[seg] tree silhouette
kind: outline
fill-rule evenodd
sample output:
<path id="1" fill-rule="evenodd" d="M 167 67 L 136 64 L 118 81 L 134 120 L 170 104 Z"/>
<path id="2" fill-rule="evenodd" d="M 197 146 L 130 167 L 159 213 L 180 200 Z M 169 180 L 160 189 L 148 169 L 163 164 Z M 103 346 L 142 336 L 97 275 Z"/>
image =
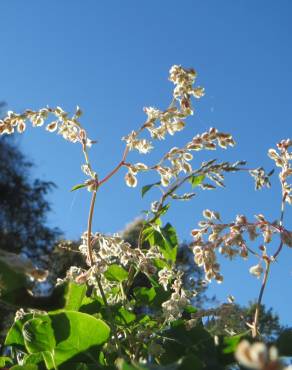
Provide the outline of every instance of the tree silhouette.
<path id="1" fill-rule="evenodd" d="M 34 258 L 48 254 L 51 250 L 56 240 L 60 234 L 59 230 L 46 226 L 46 217 L 51 208 L 45 197 L 55 186 L 52 182 L 42 181 L 38 179 L 31 181 L 29 170 L 32 164 L 26 160 L 24 156 L 10 138 L 1 138 L 0 143 L 0 244 L 0 248 L 11 252 L 18 253 L 22 252 L 31 258 Z"/>

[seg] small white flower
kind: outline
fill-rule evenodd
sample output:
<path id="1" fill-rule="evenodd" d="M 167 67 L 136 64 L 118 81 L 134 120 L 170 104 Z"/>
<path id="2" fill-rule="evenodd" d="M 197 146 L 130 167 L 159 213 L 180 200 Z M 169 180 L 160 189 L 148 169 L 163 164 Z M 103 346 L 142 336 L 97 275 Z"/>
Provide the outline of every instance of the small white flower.
<path id="1" fill-rule="evenodd" d="M 242 340 L 239 344 L 235 353 L 235 357 L 240 364 L 250 369 L 260 370 L 264 368 L 268 361 L 268 351 L 266 345 L 258 342 L 251 345 L 247 340 Z"/>
<path id="2" fill-rule="evenodd" d="M 126 183 L 129 187 L 136 187 L 137 185 L 137 178 L 130 172 L 129 172 L 125 175 L 125 179 Z"/>
<path id="3" fill-rule="evenodd" d="M 50 132 L 52 132 L 56 131 L 56 130 L 58 127 L 58 122 L 56 121 L 54 121 L 52 122 L 46 126 L 46 130 Z"/>
<path id="4" fill-rule="evenodd" d="M 259 264 L 252 266 L 249 270 L 250 274 L 251 274 L 257 277 L 257 278 L 261 278 L 260 277 L 264 270 L 260 263 Z"/>
<path id="5" fill-rule="evenodd" d="M 160 202 L 159 201 L 155 201 L 151 203 L 151 210 L 154 214 L 155 213 L 158 211 L 160 204 Z"/>

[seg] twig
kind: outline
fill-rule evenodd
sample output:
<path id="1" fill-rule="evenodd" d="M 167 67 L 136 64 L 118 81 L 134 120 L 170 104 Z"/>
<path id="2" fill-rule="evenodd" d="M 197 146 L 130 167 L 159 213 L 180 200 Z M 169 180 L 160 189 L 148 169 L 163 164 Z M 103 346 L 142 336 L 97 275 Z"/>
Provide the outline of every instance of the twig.
<path id="1" fill-rule="evenodd" d="M 262 299 L 264 291 L 266 286 L 269 273 L 270 269 L 270 265 L 271 261 L 270 259 L 265 259 L 266 264 L 266 268 L 262 284 L 257 302 L 256 307 L 255 315 L 254 316 L 254 320 L 252 326 L 252 337 L 254 338 L 257 336 L 258 330 L 259 313 Z"/>
<path id="2" fill-rule="evenodd" d="M 124 152 L 122 159 L 116 167 L 106 176 L 100 181 L 99 182 L 99 186 L 101 185 L 110 179 L 124 164 L 125 166 L 125 161 L 129 151 L 129 147 L 127 145 Z"/>
<path id="3" fill-rule="evenodd" d="M 91 236 L 92 224 L 94 209 L 96 197 L 97 188 L 92 193 L 92 195 L 89 213 L 87 231 L 87 248 L 90 265 L 92 267 L 94 263 L 93 258 L 93 254 L 91 240 Z"/>

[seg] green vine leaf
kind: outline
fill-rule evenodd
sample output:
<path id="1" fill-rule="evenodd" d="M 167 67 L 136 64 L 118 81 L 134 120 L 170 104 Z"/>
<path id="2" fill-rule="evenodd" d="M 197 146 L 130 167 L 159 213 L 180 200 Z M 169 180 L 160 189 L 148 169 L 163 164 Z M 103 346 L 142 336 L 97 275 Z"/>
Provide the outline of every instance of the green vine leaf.
<path id="1" fill-rule="evenodd" d="M 41 354 L 48 370 L 53 369 L 75 357 L 81 355 L 91 356 L 91 351 L 96 351 L 104 343 L 108 340 L 110 333 L 110 329 L 107 324 L 103 321 L 87 314 L 74 311 L 64 311 L 60 312 L 50 313 L 27 321 L 23 326 L 23 334 L 26 350 L 31 354 Z"/>
<path id="2" fill-rule="evenodd" d="M 7 366 L 13 364 L 12 358 L 11 360 L 9 357 L 7 357 L 3 356 L 5 357 L 0 357 L 0 366 L 1 368 L 6 366 L 7 364 Z"/>
<path id="3" fill-rule="evenodd" d="M 64 293 L 65 303 L 65 307 L 63 307 L 67 310 L 78 311 L 83 302 L 83 299 L 85 296 L 87 288 L 85 284 L 77 284 L 69 281 L 65 289 L 65 295 Z"/>
<path id="4" fill-rule="evenodd" d="M 111 264 L 105 272 L 104 275 L 108 281 L 116 281 L 121 282 L 128 279 L 128 272 L 122 267 L 116 264 Z"/>
<path id="5" fill-rule="evenodd" d="M 146 193 L 153 187 L 161 184 L 161 182 L 155 182 L 157 183 L 150 184 L 143 186 L 141 191 L 142 197 L 143 198 Z"/>
<path id="6" fill-rule="evenodd" d="M 25 348 L 24 338 L 22 332 L 23 327 L 25 323 L 29 320 L 33 318 L 33 314 L 27 314 L 22 318 L 14 322 L 14 323 L 8 332 L 5 341 L 5 346 L 11 346 L 24 350 Z"/>
<path id="7" fill-rule="evenodd" d="M 205 177 L 205 175 L 201 175 L 195 176 L 196 175 L 192 176 L 189 180 L 190 184 L 191 182 L 192 188 L 194 188 L 198 186 L 204 181 Z"/>
<path id="8" fill-rule="evenodd" d="M 78 184 L 72 187 L 70 191 L 72 192 L 78 190 L 82 188 L 84 188 L 88 186 L 88 184 L 81 183 L 83 184 Z"/>

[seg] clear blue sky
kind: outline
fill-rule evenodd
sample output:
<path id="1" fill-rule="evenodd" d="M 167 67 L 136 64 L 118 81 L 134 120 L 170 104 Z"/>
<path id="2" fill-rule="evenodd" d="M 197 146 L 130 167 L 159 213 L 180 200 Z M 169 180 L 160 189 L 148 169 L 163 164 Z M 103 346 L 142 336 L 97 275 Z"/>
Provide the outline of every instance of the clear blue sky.
<path id="1" fill-rule="evenodd" d="M 82 122 L 98 143 L 91 151 L 92 161 L 102 177 L 119 161 L 123 148 L 120 138 L 140 125 L 145 118 L 142 107 L 153 105 L 163 109 L 169 101 L 172 87 L 167 79 L 170 66 L 176 64 L 195 68 L 199 74 L 198 83 L 206 87 L 206 97 L 196 103 L 196 114 L 188 122 L 188 128 L 168 143 L 160 145 L 162 151 L 173 145 L 181 145 L 194 135 L 212 126 L 233 134 L 238 143 L 237 148 L 214 154 L 219 158 L 232 160 L 245 159 L 254 167 L 262 165 L 271 169 L 272 163 L 266 156 L 266 151 L 282 138 L 291 137 L 292 33 L 292 4 L 290 0 L 225 0 L 137 1 L 57 0 L 43 1 L 3 0 L 0 4 L 1 61 L 0 100 L 6 100 L 9 109 L 20 111 L 29 107 L 35 109 L 48 105 L 59 105 L 72 112 L 78 103 L 85 112 Z M 79 168 L 82 160 L 79 146 L 66 143 L 59 137 L 45 133 L 43 129 L 34 129 L 17 138 L 18 145 L 36 165 L 33 172 L 34 176 L 53 181 L 59 186 L 50 197 L 53 209 L 49 223 L 60 227 L 68 238 L 77 238 L 85 230 L 89 199 L 87 191 L 70 193 L 69 189 L 84 178 Z M 190 240 L 189 233 L 196 225 L 204 208 L 219 210 L 226 221 L 230 221 L 238 214 L 244 213 L 249 217 L 261 212 L 273 220 L 279 216 L 280 194 L 275 175 L 272 189 L 255 193 L 253 181 L 245 174 L 227 177 L 227 189 L 210 192 L 205 192 L 188 204 L 182 203 L 175 205 L 167 218 L 177 227 L 181 240 Z M 150 204 L 157 194 L 148 195 L 142 202 L 139 189 L 129 189 L 124 185 L 122 172 L 104 187 L 98 196 L 94 225 L 94 231 L 113 232 L 120 230 Z M 281 315 L 283 322 L 291 325 L 292 251 L 286 248 L 273 268 L 264 301 Z M 249 275 L 248 268 L 256 261 L 252 261 L 221 264 L 226 281 L 221 285 L 212 282 L 210 291 L 224 301 L 228 294 L 233 294 L 241 304 L 256 297 L 260 282 Z M 287 214 L 287 227 L 292 227 L 291 208 Z M 148 183 L 150 179 L 144 179 L 139 184 Z M 197 158 L 204 159 L 204 154 Z"/>

